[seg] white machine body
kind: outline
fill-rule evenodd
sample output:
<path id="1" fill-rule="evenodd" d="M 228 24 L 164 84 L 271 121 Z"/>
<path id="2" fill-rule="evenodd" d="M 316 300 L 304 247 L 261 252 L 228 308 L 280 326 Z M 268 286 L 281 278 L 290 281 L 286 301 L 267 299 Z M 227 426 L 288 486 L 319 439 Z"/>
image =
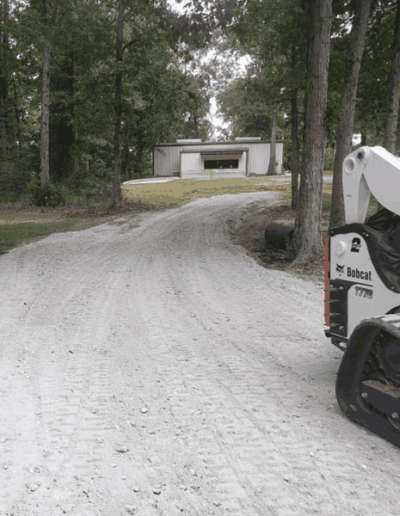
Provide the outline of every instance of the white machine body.
<path id="1" fill-rule="evenodd" d="M 340 280 L 345 285 L 347 294 L 347 323 L 344 327 L 345 330 L 338 331 L 336 334 L 348 340 L 356 326 L 364 319 L 384 314 L 400 305 L 400 294 L 387 289 L 378 275 L 370 257 L 367 244 L 364 238 L 359 233 L 339 234 L 331 237 L 330 245 L 331 249 L 330 276 L 331 281 Z M 335 334 L 335 326 L 330 332 Z M 333 304 L 330 309 L 335 309 Z"/>
<path id="2" fill-rule="evenodd" d="M 364 225 L 371 195 L 372 194 L 381 205 L 396 215 L 400 215 L 400 160 L 381 147 L 361 147 L 345 158 L 343 165 L 343 188 L 346 226 L 331 231 L 326 241 L 325 280 L 326 291 L 325 302 L 325 322 L 330 327 L 327 333 L 335 344 L 348 341 L 357 325 L 363 320 L 394 311 L 400 311 L 400 293 L 393 291 L 384 284 L 373 263 L 367 243 L 368 236 L 368 226 Z M 352 232 L 351 224 L 356 224 L 357 232 Z"/>
<path id="3" fill-rule="evenodd" d="M 343 182 L 345 213 L 345 225 L 331 229 L 325 241 L 325 321 L 329 328 L 325 332 L 333 344 L 344 352 L 336 378 L 335 393 L 340 407 L 348 418 L 400 447 L 400 160 L 381 147 L 362 147 L 348 156 L 343 163 Z M 382 207 L 366 220 L 371 193 Z"/>

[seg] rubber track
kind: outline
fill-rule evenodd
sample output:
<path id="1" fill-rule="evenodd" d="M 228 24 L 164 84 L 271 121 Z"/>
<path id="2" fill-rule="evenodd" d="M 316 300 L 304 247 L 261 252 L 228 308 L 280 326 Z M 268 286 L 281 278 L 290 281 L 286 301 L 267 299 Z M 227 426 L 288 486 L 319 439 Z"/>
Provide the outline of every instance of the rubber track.
<path id="1" fill-rule="evenodd" d="M 371 431 L 395 445 L 400 447 L 400 431 L 395 429 L 385 416 L 380 415 L 368 407 L 361 397 L 360 388 L 364 366 L 371 348 L 378 333 L 383 330 L 395 338 L 400 340 L 400 317 L 396 315 L 387 315 L 363 321 L 357 326 L 353 333 L 340 365 L 337 377 L 336 388 L 336 395 L 340 406 L 348 418 Z"/>

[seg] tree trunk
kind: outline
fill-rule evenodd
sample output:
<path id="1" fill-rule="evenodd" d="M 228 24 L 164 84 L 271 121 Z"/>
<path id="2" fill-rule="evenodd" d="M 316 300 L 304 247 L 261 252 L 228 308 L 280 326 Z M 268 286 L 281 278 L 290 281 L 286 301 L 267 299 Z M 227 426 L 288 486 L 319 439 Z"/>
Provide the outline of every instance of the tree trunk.
<path id="1" fill-rule="evenodd" d="M 367 142 L 367 138 L 366 133 L 362 132 L 361 133 L 361 146 L 365 146 Z"/>
<path id="2" fill-rule="evenodd" d="M 298 93 L 297 89 L 293 89 L 291 93 L 291 137 L 292 141 L 291 158 L 291 186 L 292 198 L 291 205 L 292 209 L 296 209 L 298 202 L 298 184 L 299 156 L 298 127 Z"/>
<path id="3" fill-rule="evenodd" d="M 8 75 L 9 69 L 8 65 L 9 43 L 9 36 L 8 32 L 4 31 L 1 36 L 0 45 L 0 55 L 1 59 L 0 64 L 0 93 L 2 128 L 1 127 L 2 134 L 2 140 L 3 148 L 7 147 L 10 140 L 10 131 L 8 111 L 9 99 L 9 92 Z M 3 0 L 2 19 L 3 23 L 7 22 L 9 15 L 9 0 Z"/>
<path id="4" fill-rule="evenodd" d="M 295 87 L 291 92 L 291 138 L 292 142 L 291 157 L 291 189 L 292 195 L 291 206 L 294 211 L 297 207 L 298 201 L 298 180 L 299 158 L 298 124 L 298 91 Z M 291 66 L 293 72 L 296 64 L 296 49 L 292 46 L 292 59 Z"/>
<path id="5" fill-rule="evenodd" d="M 50 105 L 50 73 L 51 51 L 51 47 L 46 47 L 43 53 L 42 70 L 42 106 L 41 129 L 40 165 L 41 190 L 44 190 L 47 186 L 50 180 L 49 169 L 49 127 Z"/>
<path id="6" fill-rule="evenodd" d="M 113 195 L 112 201 L 114 205 L 119 205 L 122 203 L 121 182 L 121 132 L 122 110 L 122 72 L 119 65 L 122 63 L 123 57 L 123 36 L 124 14 L 124 7 L 123 0 L 118 0 L 117 8 L 118 10 L 117 33 L 116 56 L 116 60 L 118 68 L 115 79 L 115 111 L 116 115 L 114 139 L 114 151 L 115 155 Z"/>
<path id="7" fill-rule="evenodd" d="M 354 19 L 350 36 L 350 41 L 348 55 L 348 63 L 345 68 L 344 84 L 345 88 L 342 98 L 338 129 L 338 134 L 334 166 L 330 216 L 330 223 L 329 228 L 339 227 L 345 223 L 344 202 L 342 179 L 342 167 L 345 157 L 351 152 L 355 113 L 357 86 L 358 88 L 358 79 L 363 55 L 370 8 L 370 0 L 355 0 L 355 11 Z"/>
<path id="8" fill-rule="evenodd" d="M 388 114 L 386 124 L 384 142 L 384 147 L 391 153 L 396 154 L 396 148 L 397 132 L 399 108 L 400 96 L 400 0 L 397 0 L 397 9 L 396 13 L 394 37 L 392 49 L 392 67 L 389 81 L 388 104 Z"/>
<path id="9" fill-rule="evenodd" d="M 130 127 L 126 126 L 123 131 L 123 140 L 121 160 L 121 175 L 126 179 L 124 180 L 129 180 L 129 166 L 130 162 L 129 157 L 129 128 Z"/>
<path id="10" fill-rule="evenodd" d="M 79 143 L 79 135 L 77 131 L 77 114 L 76 116 L 77 107 L 75 103 L 76 94 L 77 90 L 77 60 L 75 52 L 72 57 L 73 87 L 73 98 L 72 113 L 72 117 L 74 128 L 74 145 L 73 149 L 74 172 L 74 180 L 77 181 L 79 177 L 80 173 L 80 166 L 78 149 Z"/>
<path id="11" fill-rule="evenodd" d="M 275 110 L 273 111 L 272 120 L 271 136 L 270 151 L 270 158 L 269 167 L 267 175 L 269 176 L 274 175 L 276 175 L 276 144 L 277 122 L 277 111 Z"/>
<path id="12" fill-rule="evenodd" d="M 324 123 L 327 101 L 328 71 L 330 52 L 330 36 L 332 16 L 332 0 L 312 0 L 310 8 L 310 27 L 308 49 L 304 144 L 304 172 L 301 176 L 299 206 L 296 221 L 295 243 L 296 249 L 296 262 L 302 263 L 314 260 L 322 255 L 323 247 L 321 231 L 322 189 L 325 149 L 325 130 Z"/>
<path id="13" fill-rule="evenodd" d="M 196 114 L 194 114 L 193 117 L 194 133 L 193 137 L 196 139 L 200 138 L 199 137 L 198 126 L 198 122 Z"/>
<path id="14" fill-rule="evenodd" d="M 16 127 L 16 134 L 18 142 L 18 145 L 21 150 L 22 147 L 21 135 L 20 126 L 20 119 L 18 105 L 18 101 L 17 94 L 15 76 L 13 79 L 14 100 L 15 111 Z"/>

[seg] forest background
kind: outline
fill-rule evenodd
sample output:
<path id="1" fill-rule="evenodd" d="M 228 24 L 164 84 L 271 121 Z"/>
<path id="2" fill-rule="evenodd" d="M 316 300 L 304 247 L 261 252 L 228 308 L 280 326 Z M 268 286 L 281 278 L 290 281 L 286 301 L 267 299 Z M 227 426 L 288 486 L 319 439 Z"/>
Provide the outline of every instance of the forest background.
<path id="1" fill-rule="evenodd" d="M 302 261 L 321 253 L 320 222 L 323 168 L 334 171 L 330 226 L 340 225 L 344 221 L 340 172 L 343 157 L 354 148 L 353 134 L 360 134 L 361 145 L 383 145 L 395 154 L 399 154 L 400 140 L 397 128 L 400 92 L 400 0 L 200 0 L 176 1 L 179 10 L 165 0 L 1 0 L 0 84 L 0 199 L 2 203 L 27 201 L 39 206 L 60 206 L 72 198 L 86 201 L 103 192 L 113 205 L 121 203 L 121 181 L 152 175 L 152 145 L 182 138 L 225 141 L 240 136 L 259 136 L 273 143 L 279 138 L 285 141 L 285 169 L 292 171 L 292 206 L 297 212 L 296 230 L 297 254 Z M 214 129 L 210 121 L 210 99 L 216 99 L 223 126 Z M 268 174 L 275 174 L 273 151 Z"/>

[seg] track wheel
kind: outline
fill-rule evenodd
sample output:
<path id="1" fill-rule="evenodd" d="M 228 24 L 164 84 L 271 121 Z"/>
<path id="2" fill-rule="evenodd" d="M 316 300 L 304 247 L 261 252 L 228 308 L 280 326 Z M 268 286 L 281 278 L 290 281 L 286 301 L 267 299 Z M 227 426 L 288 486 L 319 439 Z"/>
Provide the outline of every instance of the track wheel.
<path id="1" fill-rule="evenodd" d="M 360 324 L 354 331 L 342 360 L 338 373 L 336 385 L 336 395 L 340 406 L 346 415 L 350 419 L 374 432 L 396 445 L 400 447 L 400 342 L 398 338 L 381 326 L 378 318 Z"/>

